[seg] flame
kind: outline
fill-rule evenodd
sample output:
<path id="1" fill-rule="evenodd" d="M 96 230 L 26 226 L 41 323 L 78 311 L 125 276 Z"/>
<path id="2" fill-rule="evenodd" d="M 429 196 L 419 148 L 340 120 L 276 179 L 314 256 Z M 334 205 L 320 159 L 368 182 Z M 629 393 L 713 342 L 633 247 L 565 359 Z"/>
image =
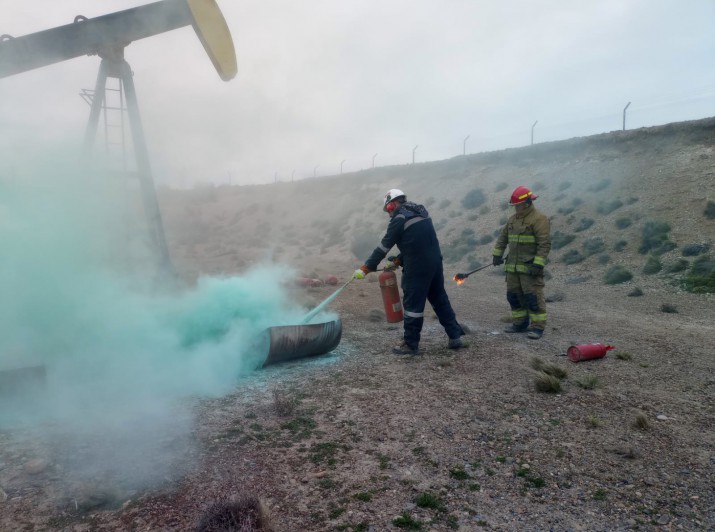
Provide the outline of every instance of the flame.
<path id="1" fill-rule="evenodd" d="M 459 285 L 463 284 L 466 280 L 466 277 L 459 275 L 461 274 L 456 274 L 453 278 L 454 281 Z"/>

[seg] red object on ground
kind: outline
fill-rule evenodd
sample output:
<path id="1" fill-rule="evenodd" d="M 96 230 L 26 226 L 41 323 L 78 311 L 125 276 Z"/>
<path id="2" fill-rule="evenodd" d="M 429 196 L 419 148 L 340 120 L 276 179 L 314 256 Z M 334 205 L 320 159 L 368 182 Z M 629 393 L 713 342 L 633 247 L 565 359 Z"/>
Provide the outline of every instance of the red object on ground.
<path id="1" fill-rule="evenodd" d="M 383 302 L 388 323 L 394 323 L 402 321 L 404 318 L 403 308 L 402 308 L 396 274 L 392 271 L 383 271 L 378 278 L 382 294 Z"/>
<path id="2" fill-rule="evenodd" d="M 595 343 L 591 344 L 580 344 L 569 347 L 567 351 L 568 358 L 573 362 L 602 358 L 606 355 L 608 350 L 614 349 L 614 347 L 610 345 L 605 345 L 601 343 Z"/>
<path id="3" fill-rule="evenodd" d="M 338 280 L 337 276 L 333 275 L 329 275 L 325 277 L 324 282 L 329 285 L 336 285 L 338 284 Z"/>

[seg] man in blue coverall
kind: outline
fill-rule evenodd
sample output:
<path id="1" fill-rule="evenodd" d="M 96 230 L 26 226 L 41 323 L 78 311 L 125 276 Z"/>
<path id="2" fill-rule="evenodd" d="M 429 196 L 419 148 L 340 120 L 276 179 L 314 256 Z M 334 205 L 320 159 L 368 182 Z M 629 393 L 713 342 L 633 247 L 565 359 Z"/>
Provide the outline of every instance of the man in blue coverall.
<path id="1" fill-rule="evenodd" d="M 395 257 L 388 257 L 388 265 L 384 268 L 391 269 L 402 266 L 402 281 L 404 317 L 404 342 L 399 346 L 392 349 L 394 354 L 418 355 L 421 330 L 423 326 L 425 303 L 429 301 L 449 338 L 448 349 L 458 349 L 467 346 L 461 338 L 465 333 L 457 321 L 444 286 L 442 256 L 434 226 L 426 208 L 422 205 L 407 201 L 404 192 L 398 189 L 392 189 L 385 195 L 383 210 L 389 214 L 390 220 L 387 230 L 379 245 L 361 267 L 352 276 L 356 279 L 363 279 L 367 273 L 376 271 L 378 265 L 393 246 L 398 246 L 399 254 Z"/>

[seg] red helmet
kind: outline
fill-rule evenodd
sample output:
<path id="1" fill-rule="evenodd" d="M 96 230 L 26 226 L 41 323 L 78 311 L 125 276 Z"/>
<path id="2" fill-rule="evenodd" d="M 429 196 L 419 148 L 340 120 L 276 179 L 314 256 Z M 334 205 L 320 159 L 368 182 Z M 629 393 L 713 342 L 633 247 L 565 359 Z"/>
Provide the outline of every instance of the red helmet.
<path id="1" fill-rule="evenodd" d="M 536 199 L 538 196 L 532 193 L 530 189 L 522 185 L 516 187 L 512 193 L 509 203 L 511 205 L 515 205 L 519 204 Z"/>

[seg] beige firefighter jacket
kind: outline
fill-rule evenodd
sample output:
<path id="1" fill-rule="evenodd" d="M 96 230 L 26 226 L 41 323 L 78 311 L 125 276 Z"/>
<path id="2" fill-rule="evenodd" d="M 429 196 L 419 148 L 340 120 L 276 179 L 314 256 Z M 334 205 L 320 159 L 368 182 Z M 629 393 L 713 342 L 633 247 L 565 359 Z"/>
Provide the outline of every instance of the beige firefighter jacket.
<path id="1" fill-rule="evenodd" d="M 504 271 L 511 273 L 529 273 L 529 266 L 532 264 L 544 267 L 551 248 L 550 223 L 547 217 L 536 209 L 532 204 L 526 209 L 511 216 L 498 237 L 492 255 L 502 257 L 508 244 L 508 252 Z"/>

